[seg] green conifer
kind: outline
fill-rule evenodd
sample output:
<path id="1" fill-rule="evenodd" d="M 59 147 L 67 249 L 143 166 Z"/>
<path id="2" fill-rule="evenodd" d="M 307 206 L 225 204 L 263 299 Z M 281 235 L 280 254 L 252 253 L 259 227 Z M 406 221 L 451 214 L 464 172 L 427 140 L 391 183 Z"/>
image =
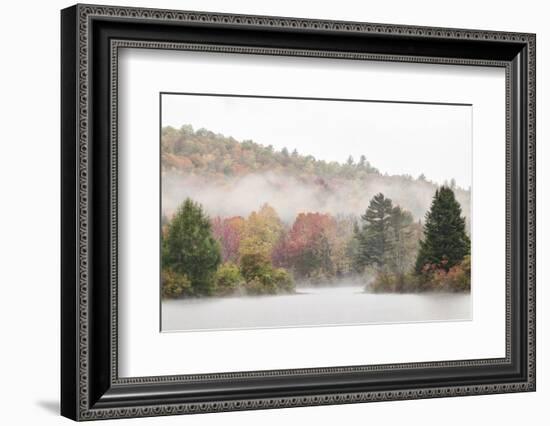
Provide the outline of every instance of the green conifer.
<path id="1" fill-rule="evenodd" d="M 424 227 L 424 237 L 420 244 L 420 248 L 416 263 L 416 270 L 419 274 L 429 264 L 438 266 L 448 270 L 453 266 L 459 264 L 466 256 L 470 254 L 470 240 L 466 232 L 465 223 L 465 219 L 462 215 L 461 206 L 455 198 L 453 190 L 447 186 L 443 186 L 436 191 L 432 202 L 430 210 L 426 215 L 426 221 Z"/>

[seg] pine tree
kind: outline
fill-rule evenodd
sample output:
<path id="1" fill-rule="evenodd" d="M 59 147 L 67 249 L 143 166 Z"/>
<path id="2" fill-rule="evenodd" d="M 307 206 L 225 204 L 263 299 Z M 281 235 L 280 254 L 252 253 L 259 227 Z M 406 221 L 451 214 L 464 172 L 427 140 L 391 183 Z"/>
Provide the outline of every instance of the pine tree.
<path id="1" fill-rule="evenodd" d="M 415 234 L 415 229 L 413 217 L 411 213 L 403 209 L 399 206 L 396 206 L 392 209 L 389 224 L 389 234 L 386 246 L 385 261 L 385 265 L 389 271 L 401 275 L 414 266 L 416 251 L 418 240 Z"/>
<path id="2" fill-rule="evenodd" d="M 356 263 L 359 267 L 374 266 L 378 267 L 383 265 L 389 237 L 388 231 L 391 219 L 391 213 L 393 208 L 391 199 L 386 198 L 381 192 L 372 198 L 364 215 L 360 216 L 363 222 L 362 228 L 356 235 L 358 242 L 358 250 Z"/>
<path id="3" fill-rule="evenodd" d="M 350 262 L 350 270 L 352 270 L 356 273 L 360 273 L 364 270 L 364 266 L 361 261 L 362 260 L 359 255 L 360 249 L 361 230 L 356 220 L 353 224 L 352 236 L 349 240 L 346 246 L 345 253 Z"/>
<path id="4" fill-rule="evenodd" d="M 203 211 L 201 206 L 188 198 L 178 209 L 168 226 L 163 242 L 162 264 L 163 270 L 170 270 L 178 274 L 184 274 L 190 280 L 192 293 L 199 295 L 210 295 L 214 289 L 213 275 L 221 261 L 220 246 L 218 242 L 212 235 L 210 220 Z"/>
<path id="5" fill-rule="evenodd" d="M 470 252 L 470 240 L 466 232 L 465 225 L 465 218 L 461 216 L 462 212 L 460 204 L 456 200 L 453 190 L 447 186 L 443 186 L 436 191 L 433 199 L 430 210 L 426 215 L 426 222 L 424 226 L 424 238 L 420 243 L 420 248 L 416 263 L 416 270 L 419 274 L 427 264 L 434 264 L 447 270 L 461 262 Z"/>

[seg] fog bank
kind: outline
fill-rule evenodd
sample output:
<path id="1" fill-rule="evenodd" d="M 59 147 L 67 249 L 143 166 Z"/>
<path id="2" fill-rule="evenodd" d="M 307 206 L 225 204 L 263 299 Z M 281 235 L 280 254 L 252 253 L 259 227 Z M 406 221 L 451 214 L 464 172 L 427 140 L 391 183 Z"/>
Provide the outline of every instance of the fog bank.
<path id="1" fill-rule="evenodd" d="M 342 179 L 329 183 L 319 178 L 312 178 L 308 180 L 272 173 L 253 174 L 216 180 L 199 176 L 165 172 L 162 177 L 162 212 L 170 216 L 184 199 L 189 197 L 201 204 L 210 216 L 247 216 L 266 202 L 274 207 L 283 221 L 290 223 L 300 212 L 312 212 L 359 215 L 364 213 L 372 197 L 379 192 L 392 199 L 394 203 L 410 211 L 416 220 L 422 219 L 429 208 L 437 186 L 431 182 L 408 179 L 400 176 L 390 176 L 374 175 L 366 180 L 354 181 Z M 462 207 L 463 215 L 470 219 L 470 192 L 456 188 L 455 194 Z"/>

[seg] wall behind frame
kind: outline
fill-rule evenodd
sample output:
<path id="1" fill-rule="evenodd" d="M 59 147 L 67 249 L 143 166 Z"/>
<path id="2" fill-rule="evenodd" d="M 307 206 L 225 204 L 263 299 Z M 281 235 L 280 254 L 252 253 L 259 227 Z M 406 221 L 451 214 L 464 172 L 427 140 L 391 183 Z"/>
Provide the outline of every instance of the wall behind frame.
<path id="1" fill-rule="evenodd" d="M 2 413 L 5 423 L 11 425 L 40 423 L 46 425 L 68 424 L 69 420 L 59 417 L 59 184 L 59 10 L 72 4 L 68 1 L 53 0 L 48 2 L 31 1 L 6 3 L 2 10 L 4 20 L 0 30 L 3 42 L 0 93 L 2 124 L 0 128 L 0 178 L 2 207 L 0 213 L 0 321 L 2 338 L 0 395 L 4 401 Z M 550 148 L 545 144 L 550 126 L 541 119 L 550 114 L 550 94 L 545 77 L 550 71 L 550 29 L 546 24 L 545 3 L 536 0 L 514 1 L 506 0 L 481 2 L 473 0 L 449 3 L 431 0 L 379 2 L 348 0 L 333 2 L 278 0 L 233 0 L 229 2 L 221 0 L 103 0 L 103 4 L 287 16 L 419 25 L 533 32 L 537 33 L 537 116 L 538 161 L 537 244 L 538 263 L 537 316 L 538 380 L 536 393 L 500 395 L 354 405 L 201 415 L 196 416 L 109 421 L 101 424 L 148 424 L 224 425 L 337 424 L 379 424 L 440 425 L 443 420 L 447 426 L 477 424 L 482 417 L 500 425 L 541 424 L 547 413 L 547 402 L 550 398 L 550 315 L 550 293 L 543 284 L 550 280 L 550 273 L 542 267 L 550 256 L 550 218 L 550 172 L 542 167 L 550 162 Z"/>

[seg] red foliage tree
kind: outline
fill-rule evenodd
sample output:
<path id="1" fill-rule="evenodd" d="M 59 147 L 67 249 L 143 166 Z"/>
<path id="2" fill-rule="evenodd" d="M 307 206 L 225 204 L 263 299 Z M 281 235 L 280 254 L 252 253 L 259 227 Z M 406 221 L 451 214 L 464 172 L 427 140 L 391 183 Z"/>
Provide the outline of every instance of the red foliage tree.
<path id="1" fill-rule="evenodd" d="M 335 236 L 336 226 L 336 221 L 331 215 L 318 213 L 300 213 L 297 217 L 291 229 L 285 242 L 278 246 L 279 250 L 276 254 L 281 258 L 290 266 L 298 277 L 317 278 L 323 279 L 330 278 L 334 275 L 334 267 L 331 254 L 331 246 Z M 281 251 L 285 254 L 281 256 Z"/>
<path id="2" fill-rule="evenodd" d="M 220 242 L 222 250 L 221 251 L 223 262 L 232 262 L 237 263 L 239 258 L 239 250 L 242 237 L 243 229 L 245 223 L 245 219 L 239 216 L 236 216 L 222 219 L 219 215 L 212 220 L 212 231 L 215 238 Z"/>

